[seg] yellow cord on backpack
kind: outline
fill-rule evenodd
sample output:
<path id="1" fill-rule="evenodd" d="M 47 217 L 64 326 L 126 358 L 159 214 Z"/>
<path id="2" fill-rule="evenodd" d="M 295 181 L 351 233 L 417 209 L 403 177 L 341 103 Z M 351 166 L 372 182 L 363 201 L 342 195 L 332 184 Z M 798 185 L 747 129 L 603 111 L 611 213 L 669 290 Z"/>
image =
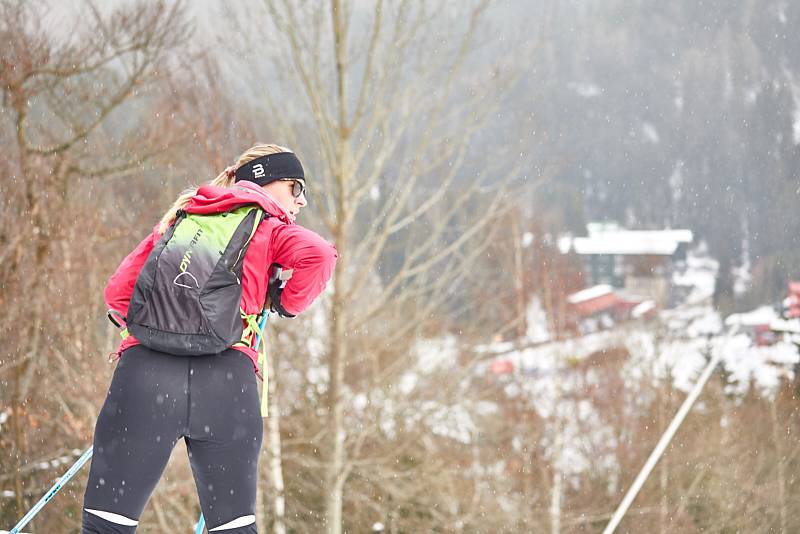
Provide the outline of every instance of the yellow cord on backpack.
<path id="1" fill-rule="evenodd" d="M 257 319 L 257 315 L 252 315 L 246 314 L 240 308 L 240 314 L 246 325 L 244 329 L 241 342 L 237 343 L 242 345 L 251 346 L 249 340 L 253 334 L 255 336 L 256 350 L 258 354 L 257 362 L 263 381 L 263 386 L 260 409 L 262 417 L 268 417 L 268 370 L 266 356 L 266 343 L 264 343 L 264 333 Z"/>
<path id="2" fill-rule="evenodd" d="M 261 343 L 257 350 L 258 352 L 258 363 L 263 379 L 261 402 L 260 410 L 262 418 L 268 417 L 268 390 L 269 386 L 268 379 L 268 368 L 266 358 L 265 343 Z"/>

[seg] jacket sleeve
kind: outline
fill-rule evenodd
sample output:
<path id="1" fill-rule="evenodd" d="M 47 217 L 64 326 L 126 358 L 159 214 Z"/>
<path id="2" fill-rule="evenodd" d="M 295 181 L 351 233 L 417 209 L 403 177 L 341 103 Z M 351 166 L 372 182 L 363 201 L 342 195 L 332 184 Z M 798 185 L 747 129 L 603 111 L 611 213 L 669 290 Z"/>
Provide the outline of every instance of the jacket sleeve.
<path id="1" fill-rule="evenodd" d="M 109 280 L 104 291 L 104 298 L 108 309 L 114 310 L 127 317 L 128 308 L 138 274 L 155 244 L 160 237 L 155 230 L 138 244 L 136 248 L 123 260 Z"/>
<path id="2" fill-rule="evenodd" d="M 283 289 L 280 300 L 281 307 L 291 315 L 296 315 L 305 310 L 324 289 L 332 274 L 337 257 L 337 252 L 334 246 L 312 231 L 295 224 L 277 226 L 272 235 L 272 262 L 280 264 L 284 269 L 292 269 L 293 273 Z"/>

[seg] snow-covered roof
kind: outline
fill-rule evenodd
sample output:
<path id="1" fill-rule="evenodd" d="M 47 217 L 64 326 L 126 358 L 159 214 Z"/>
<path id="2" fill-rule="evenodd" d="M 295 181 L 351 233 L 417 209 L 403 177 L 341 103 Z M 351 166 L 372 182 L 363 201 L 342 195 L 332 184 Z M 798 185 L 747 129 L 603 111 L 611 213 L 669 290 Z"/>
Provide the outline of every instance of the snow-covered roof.
<path id="1" fill-rule="evenodd" d="M 770 322 L 770 329 L 775 331 L 796 334 L 800 334 L 800 319 L 786 319 L 778 318 Z"/>
<path id="2" fill-rule="evenodd" d="M 603 296 L 613 292 L 613 288 L 609 285 L 605 284 L 600 284 L 574 293 L 567 298 L 568 302 L 572 304 L 575 304 Z"/>
<path id="3" fill-rule="evenodd" d="M 778 315 L 771 306 L 762 306 L 749 312 L 733 314 L 729 315 L 725 320 L 725 326 L 745 326 L 768 325 L 773 321 L 778 319 Z"/>
<path id="4" fill-rule="evenodd" d="M 559 247 L 563 254 L 573 249 L 577 254 L 585 255 L 596 254 L 627 255 L 661 255 L 668 256 L 673 255 L 681 243 L 690 243 L 694 240 L 691 230 L 685 229 L 650 230 L 624 230 L 617 227 L 600 226 L 591 224 L 587 226 L 589 237 L 564 237 L 559 240 Z"/>
<path id="5" fill-rule="evenodd" d="M 652 310 L 656 308 L 656 303 L 652 300 L 645 300 L 634 307 L 631 311 L 631 317 L 636 318 L 643 316 Z"/>

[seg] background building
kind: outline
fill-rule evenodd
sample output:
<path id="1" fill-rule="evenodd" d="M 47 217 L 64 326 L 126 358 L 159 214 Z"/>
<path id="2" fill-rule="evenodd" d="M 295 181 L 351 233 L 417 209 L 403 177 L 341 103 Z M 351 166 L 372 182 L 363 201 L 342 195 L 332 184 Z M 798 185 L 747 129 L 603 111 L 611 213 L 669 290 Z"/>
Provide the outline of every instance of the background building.
<path id="1" fill-rule="evenodd" d="M 586 226 L 589 235 L 584 237 L 567 236 L 560 239 L 559 248 L 563 254 L 574 253 L 583 259 L 588 286 L 604 284 L 623 289 L 630 294 L 654 300 L 660 308 L 670 305 L 670 275 L 686 260 L 686 249 L 693 240 L 693 233 L 687 229 L 641 230 L 627 230 L 614 223 L 591 223 Z"/>

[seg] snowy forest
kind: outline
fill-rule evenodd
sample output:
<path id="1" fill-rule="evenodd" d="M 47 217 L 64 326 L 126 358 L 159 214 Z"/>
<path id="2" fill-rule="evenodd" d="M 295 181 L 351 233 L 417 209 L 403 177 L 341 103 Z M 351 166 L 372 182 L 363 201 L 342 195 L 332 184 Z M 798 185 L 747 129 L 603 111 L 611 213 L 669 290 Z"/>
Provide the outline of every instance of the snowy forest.
<path id="1" fill-rule="evenodd" d="M 305 165 L 309 204 L 297 220 L 335 244 L 339 257 L 329 286 L 311 308 L 295 319 L 271 319 L 265 338 L 269 367 L 270 406 L 259 467 L 256 523 L 259 533 L 426 532 L 602 533 L 709 361 L 720 362 L 619 524 L 618 532 L 800 532 L 800 377 L 800 40 L 792 37 L 800 22 L 800 3 L 787 0 L 325 0 L 253 0 L 249 2 L 137 0 L 63 2 L 0 0 L 0 529 L 10 529 L 92 443 L 95 423 L 114 372 L 119 333 L 107 318 L 102 289 L 123 258 L 147 235 L 184 189 L 211 181 L 254 142 L 285 144 Z M 201 511 L 184 444 L 179 443 L 141 518 L 137 532 L 193 532 Z M 79 532 L 87 472 L 85 466 L 24 529 L 29 533 Z"/>

